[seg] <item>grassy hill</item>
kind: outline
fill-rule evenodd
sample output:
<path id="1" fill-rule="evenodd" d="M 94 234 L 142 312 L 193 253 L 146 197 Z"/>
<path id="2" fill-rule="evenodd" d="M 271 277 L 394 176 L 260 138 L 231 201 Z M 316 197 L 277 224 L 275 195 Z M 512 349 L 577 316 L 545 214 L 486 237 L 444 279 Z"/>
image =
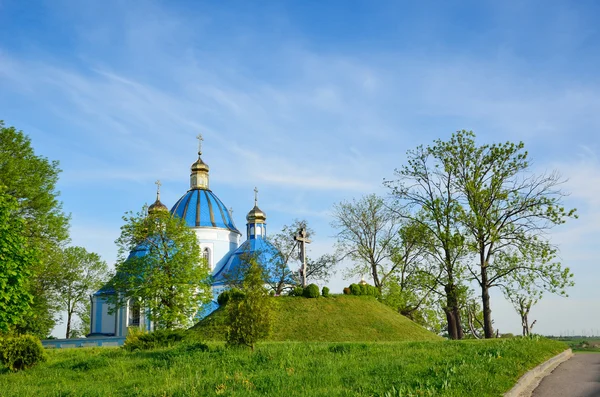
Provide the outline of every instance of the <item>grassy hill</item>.
<path id="1" fill-rule="evenodd" d="M 399 314 L 389 307 L 379 303 L 374 297 L 341 295 L 327 298 L 320 297 L 315 299 L 310 299 L 299 297 L 281 297 L 275 298 L 275 321 L 269 341 L 309 341 L 344 342 L 395 341 L 415 341 L 440 340 L 441 338 Z M 224 340 L 225 330 L 224 322 L 225 318 L 225 311 L 221 308 L 216 311 L 193 327 L 194 331 L 202 333 L 203 337 L 209 340 Z"/>

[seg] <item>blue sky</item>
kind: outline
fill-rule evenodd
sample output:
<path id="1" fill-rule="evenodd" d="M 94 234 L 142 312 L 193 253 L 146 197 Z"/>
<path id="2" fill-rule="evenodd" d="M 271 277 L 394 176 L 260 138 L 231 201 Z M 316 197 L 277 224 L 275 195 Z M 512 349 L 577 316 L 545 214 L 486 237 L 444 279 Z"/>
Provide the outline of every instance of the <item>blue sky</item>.
<path id="1" fill-rule="evenodd" d="M 538 333 L 600 332 L 600 318 L 593 316 L 600 301 L 597 239 L 600 234 L 600 73 L 599 5 L 595 2 L 519 1 L 402 2 L 398 1 L 260 1 L 34 1 L 0 0 L 0 118 L 30 134 L 37 153 L 60 161 L 63 171 L 59 185 L 65 210 L 71 214 L 72 242 L 102 255 L 110 263 L 114 263 L 122 214 L 154 201 L 156 179 L 162 180 L 162 200 L 170 207 L 188 189 L 190 164 L 195 160 L 198 132 L 205 136 L 203 160 L 211 166 L 211 188 L 233 212 L 238 228 L 244 225 L 246 212 L 253 206 L 253 186 L 259 186 L 259 205 L 267 214 L 271 234 L 297 218 L 306 218 L 316 231 L 312 251 L 314 255 L 332 251 L 335 231 L 329 227 L 332 204 L 373 192 L 388 194 L 381 181 L 393 177 L 393 170 L 404 163 L 405 151 L 463 129 L 476 131 L 479 142 L 524 141 L 538 172 L 557 170 L 567 179 L 568 205 L 579 209 L 580 218 L 552 231 L 551 238 L 561 249 L 561 260 L 573 270 L 577 284 L 567 300 L 549 295 L 531 311 Z M 497 293 L 491 304 L 496 325 L 503 332 L 519 332 L 519 319 Z M 341 273 L 329 284 L 337 291 L 350 282 Z"/>

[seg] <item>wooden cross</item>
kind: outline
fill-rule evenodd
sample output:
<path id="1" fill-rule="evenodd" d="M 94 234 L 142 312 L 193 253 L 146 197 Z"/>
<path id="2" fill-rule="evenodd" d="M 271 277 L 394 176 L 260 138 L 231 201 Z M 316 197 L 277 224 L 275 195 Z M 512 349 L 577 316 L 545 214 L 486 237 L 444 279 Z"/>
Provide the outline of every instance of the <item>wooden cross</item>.
<path id="1" fill-rule="evenodd" d="M 201 155 L 202 153 L 202 144 L 203 138 L 202 134 L 198 134 L 198 136 L 196 138 L 198 139 L 199 145 L 198 154 Z"/>
<path id="2" fill-rule="evenodd" d="M 298 234 L 294 236 L 294 240 L 299 242 L 300 251 L 302 262 L 302 271 L 301 269 L 302 277 L 302 285 L 304 289 L 306 286 L 306 244 L 312 243 L 307 237 L 307 232 L 304 226 L 298 231 Z"/>

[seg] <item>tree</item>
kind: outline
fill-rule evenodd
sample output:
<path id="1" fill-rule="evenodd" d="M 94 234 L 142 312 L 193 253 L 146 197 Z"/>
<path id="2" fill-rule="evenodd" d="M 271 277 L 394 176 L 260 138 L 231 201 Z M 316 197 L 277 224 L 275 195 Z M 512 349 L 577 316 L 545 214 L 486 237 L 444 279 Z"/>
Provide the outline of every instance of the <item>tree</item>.
<path id="1" fill-rule="evenodd" d="M 554 226 L 563 223 L 569 218 L 576 217 L 576 209 L 565 209 L 562 200 L 565 195 L 560 189 L 561 179 L 558 173 L 535 175 L 531 172 L 523 142 L 476 145 L 474 132 L 457 131 L 448 142 L 437 140 L 432 150 L 434 156 L 439 159 L 446 170 L 454 175 L 453 181 L 465 204 L 458 207 L 460 211 L 460 221 L 465 227 L 470 239 L 470 244 L 477 257 L 474 266 L 469 265 L 469 271 L 480 286 L 483 309 L 485 338 L 494 337 L 492 322 L 489 289 L 498 285 L 512 273 L 525 271 L 553 281 L 547 288 L 561 290 L 572 283 L 570 272 L 548 259 L 556 252 L 542 235 Z M 493 257 L 512 248 L 526 255 L 537 254 L 540 260 L 526 261 L 495 261 Z"/>
<path id="2" fill-rule="evenodd" d="M 352 274 L 362 275 L 366 273 L 371 274 L 375 286 L 381 291 L 386 280 L 397 268 L 398 264 L 391 264 L 392 248 L 400 226 L 400 220 L 396 213 L 389 208 L 381 197 L 372 194 L 363 197 L 359 200 L 355 199 L 351 202 L 345 201 L 334 205 L 332 227 L 338 230 L 337 237 L 337 246 L 342 258 L 348 257 L 356 262 L 355 266 L 351 270 Z"/>
<path id="3" fill-rule="evenodd" d="M 139 214 L 128 213 L 124 218 L 125 223 L 121 228 L 121 234 L 116 242 L 119 248 L 119 256 L 115 275 L 109 283 L 115 293 L 107 297 L 115 307 L 121 307 L 129 300 L 141 302 L 157 328 L 182 328 L 190 325 L 194 315 L 199 311 L 202 304 L 208 303 L 212 299 L 208 264 L 201 259 L 200 250 L 195 232 L 186 226 L 184 220 L 173 216 L 167 211 L 159 210 L 148 213 L 145 206 Z"/>
<path id="4" fill-rule="evenodd" d="M 465 281 L 465 271 L 463 261 L 467 253 L 467 247 L 464 234 L 457 222 L 461 209 L 458 192 L 455 187 L 455 175 L 453 170 L 441 167 L 431 147 L 418 146 L 415 150 L 408 150 L 407 155 L 408 164 L 395 170 L 396 180 L 383 182 L 391 191 L 396 201 L 394 207 L 398 216 L 410 222 L 421 226 L 424 238 L 426 260 L 431 264 L 423 270 L 434 283 L 430 290 L 444 300 L 442 307 L 446 316 L 448 332 L 451 339 L 462 339 L 463 335 L 460 307 L 461 290 Z"/>
<path id="5" fill-rule="evenodd" d="M 266 275 L 264 270 L 258 263 L 255 257 L 249 256 L 241 268 L 243 272 L 241 287 L 242 294 L 234 294 L 230 299 L 226 307 L 227 313 L 227 333 L 226 338 L 228 345 L 242 345 L 247 346 L 254 350 L 255 343 L 269 334 L 272 322 L 272 302 L 264 285 L 266 284 Z"/>
<path id="6" fill-rule="evenodd" d="M 22 321 L 23 317 L 28 314 L 31 308 L 32 296 L 28 291 L 26 281 L 37 261 L 37 256 L 23 235 L 24 221 L 19 215 L 18 204 L 16 200 L 3 192 L 0 187 L 0 332 L 7 332 Z"/>
<path id="7" fill-rule="evenodd" d="M 298 253 L 298 243 L 293 239 L 301 228 L 305 228 L 307 238 L 313 237 L 314 233 L 313 229 L 309 227 L 306 220 L 296 220 L 290 225 L 284 225 L 279 233 L 269 237 L 271 244 L 279 251 L 275 258 L 276 266 L 270 267 L 268 274 L 269 283 L 278 295 L 286 288 L 292 285 L 301 283 L 298 273 L 291 270 L 292 266 L 301 268 L 301 263 Z M 306 258 L 307 266 L 307 272 L 306 276 L 307 280 L 316 281 L 328 281 L 334 272 L 334 268 L 337 263 L 335 256 L 330 254 L 325 254 L 315 259 Z"/>
<path id="8" fill-rule="evenodd" d="M 61 309 L 65 311 L 67 315 L 66 326 L 66 338 L 73 338 L 72 331 L 73 317 L 85 309 L 89 300 L 89 295 L 100 288 L 106 282 L 105 278 L 108 271 L 108 267 L 106 262 L 102 261 L 98 254 L 88 252 L 82 247 L 67 247 L 59 252 L 57 260 L 62 264 L 61 268 L 64 269 L 60 279 L 56 281 L 55 289 L 58 293 L 58 299 L 61 305 Z"/>
<path id="9" fill-rule="evenodd" d="M 68 216 L 63 213 L 56 186 L 60 169 L 57 161 L 50 161 L 46 158 L 35 154 L 28 136 L 12 127 L 6 127 L 0 120 L 0 185 L 5 186 L 5 193 L 16 199 L 18 204 L 17 214 L 24 222 L 22 234 L 27 240 L 29 246 L 39 253 L 40 260 L 31 267 L 31 273 L 27 280 L 28 291 L 33 297 L 30 314 L 17 327 L 17 331 L 33 333 L 40 337 L 46 337 L 55 324 L 56 306 L 54 291 L 50 287 L 54 278 L 59 272 L 54 263 L 48 260 L 59 245 L 68 239 Z"/>

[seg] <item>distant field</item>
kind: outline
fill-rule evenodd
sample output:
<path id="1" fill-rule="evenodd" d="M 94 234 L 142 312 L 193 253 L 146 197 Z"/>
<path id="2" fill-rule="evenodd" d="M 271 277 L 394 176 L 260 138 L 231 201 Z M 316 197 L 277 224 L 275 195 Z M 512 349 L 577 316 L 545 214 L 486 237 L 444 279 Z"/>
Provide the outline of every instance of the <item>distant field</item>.
<path id="1" fill-rule="evenodd" d="M 418 325 L 372 297 L 361 296 L 336 295 L 328 298 L 309 299 L 300 297 L 282 297 L 274 298 L 275 308 L 275 319 L 272 332 L 269 337 L 269 341 L 314 341 L 333 342 L 404 341 L 442 340 L 443 339 Z M 195 326 L 193 330 L 201 334 L 205 339 L 216 340 L 225 340 L 225 314 L 223 310 L 219 309 Z"/>
<path id="2" fill-rule="evenodd" d="M 4 373 L 0 375 L 0 395 L 6 396 L 260 396 L 475 396 L 498 396 L 510 389 L 524 372 L 565 349 L 566 345 L 554 340 L 513 338 L 482 341 L 445 341 L 358 343 L 320 343 L 272 342 L 259 344 L 255 353 L 245 349 L 227 349 L 221 342 L 210 342 L 208 351 L 203 351 L 198 345 L 184 343 L 174 347 L 150 351 L 130 353 L 118 348 L 86 348 L 49 351 L 50 360 L 30 370 L 17 373 Z"/>
<path id="3" fill-rule="evenodd" d="M 570 338 L 558 338 L 557 339 L 567 344 L 575 352 L 600 352 L 600 337 L 574 337 Z"/>

